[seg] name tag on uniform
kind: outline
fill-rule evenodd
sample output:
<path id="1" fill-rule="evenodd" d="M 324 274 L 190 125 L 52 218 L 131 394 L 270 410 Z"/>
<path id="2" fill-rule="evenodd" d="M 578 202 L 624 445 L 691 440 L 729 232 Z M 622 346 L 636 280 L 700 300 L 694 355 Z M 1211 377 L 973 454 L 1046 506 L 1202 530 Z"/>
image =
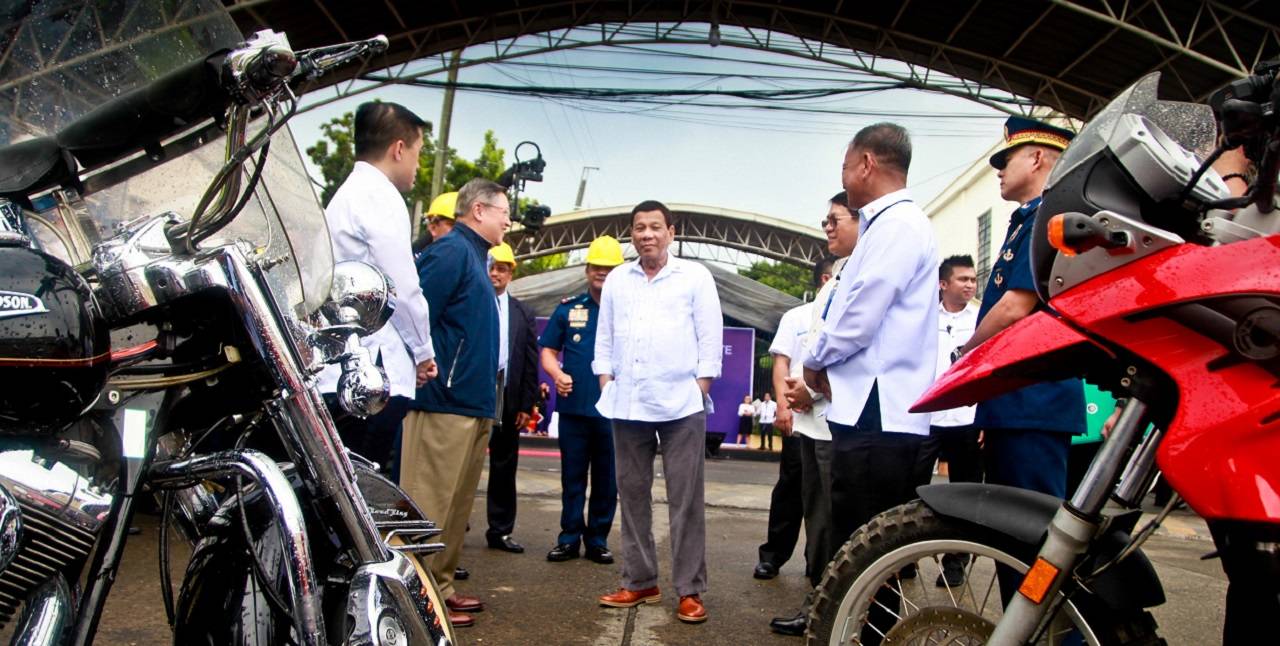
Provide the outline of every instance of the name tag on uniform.
<path id="1" fill-rule="evenodd" d="M 568 313 L 568 320 L 570 328 L 581 328 L 586 327 L 589 320 L 589 311 L 580 305 L 572 309 Z"/>

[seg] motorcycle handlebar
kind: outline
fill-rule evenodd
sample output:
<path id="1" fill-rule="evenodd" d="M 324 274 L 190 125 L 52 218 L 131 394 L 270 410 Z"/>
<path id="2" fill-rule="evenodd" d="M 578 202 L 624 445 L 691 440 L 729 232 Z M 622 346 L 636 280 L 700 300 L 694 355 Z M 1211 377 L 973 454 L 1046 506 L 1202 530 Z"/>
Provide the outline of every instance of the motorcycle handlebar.
<path id="1" fill-rule="evenodd" d="M 294 53 L 282 35 L 272 32 L 260 32 L 246 45 L 238 49 L 220 51 L 182 66 L 151 83 L 115 98 L 72 123 L 57 135 L 59 145 L 73 155 L 85 169 L 93 169 L 138 151 L 158 146 L 162 141 L 206 120 L 223 118 L 233 104 L 252 105 L 268 99 L 297 77 L 315 78 L 357 57 L 385 50 L 388 44 L 386 36 Z"/>

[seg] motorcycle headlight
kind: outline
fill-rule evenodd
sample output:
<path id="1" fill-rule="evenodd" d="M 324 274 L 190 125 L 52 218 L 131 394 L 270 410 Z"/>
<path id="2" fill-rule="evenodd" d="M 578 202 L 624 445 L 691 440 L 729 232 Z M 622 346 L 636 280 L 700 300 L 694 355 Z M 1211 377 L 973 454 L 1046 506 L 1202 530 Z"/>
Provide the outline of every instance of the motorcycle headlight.
<path id="1" fill-rule="evenodd" d="M 372 265 L 358 261 L 343 261 L 334 266 L 332 283 L 329 300 L 322 305 L 321 310 L 332 325 L 358 325 L 364 335 L 372 334 L 383 327 L 394 312 L 394 286 L 386 275 Z"/>

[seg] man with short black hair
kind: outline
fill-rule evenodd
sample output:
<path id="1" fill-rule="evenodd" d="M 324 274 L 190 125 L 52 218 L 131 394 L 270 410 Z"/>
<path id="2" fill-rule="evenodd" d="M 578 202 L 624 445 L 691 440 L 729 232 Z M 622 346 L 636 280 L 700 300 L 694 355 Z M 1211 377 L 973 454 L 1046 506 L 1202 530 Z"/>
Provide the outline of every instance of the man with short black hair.
<path id="1" fill-rule="evenodd" d="M 497 376 L 499 368 L 499 325 L 497 301 L 487 270 L 488 249 L 502 242 L 502 236 L 510 224 L 510 211 L 505 189 L 492 181 L 476 178 L 462 187 L 458 196 L 457 224 L 450 234 L 431 244 L 418 260 L 418 281 L 431 307 L 431 329 L 433 344 L 439 349 L 440 377 L 419 388 L 404 425 L 401 458 L 402 485 L 428 516 L 442 526 L 445 551 L 432 555 L 428 561 L 455 626 L 471 626 L 474 620 L 462 613 L 483 611 L 484 605 L 478 598 L 456 594 L 453 581 L 486 452 L 488 436 L 497 413 Z"/>
<path id="2" fill-rule="evenodd" d="M 632 208 L 631 240 L 640 258 L 611 271 L 603 289 L 593 366 L 603 388 L 597 411 L 613 420 L 617 483 L 622 513 L 621 546 L 623 557 L 622 587 L 616 592 L 599 598 L 600 605 L 623 608 L 660 601 L 656 547 L 652 530 L 652 487 L 654 462 L 660 441 L 668 497 L 673 583 L 680 598 L 676 618 L 687 623 L 701 623 L 708 617 L 700 596 L 707 589 L 704 496 L 704 454 L 710 383 L 721 374 L 723 347 L 723 322 L 718 295 L 710 271 L 701 264 L 675 257 L 668 250 L 676 235 L 670 211 L 664 204 L 650 199 Z"/>
<path id="3" fill-rule="evenodd" d="M 823 324 L 824 305 L 829 302 L 838 283 L 837 276 L 856 247 L 859 236 L 858 217 L 849 210 L 847 195 L 842 190 L 829 200 L 828 212 L 820 225 L 826 236 L 829 255 L 815 266 L 813 279 L 818 291 L 814 300 L 785 314 L 779 326 L 779 336 L 792 335 L 790 351 L 777 337 L 770 351 L 775 355 L 775 381 L 779 364 L 786 365 L 784 398 L 790 410 L 790 425 L 800 444 L 802 509 L 804 514 L 806 571 L 811 587 L 798 611 L 793 615 L 774 617 L 769 625 L 775 633 L 796 636 L 804 635 L 814 591 L 840 543 L 834 542 L 832 527 L 832 470 L 833 452 L 831 431 L 826 422 L 826 409 L 829 403 L 822 394 L 808 388 L 803 381 L 803 361 L 814 337 Z M 784 334 L 783 327 L 793 331 Z"/>
<path id="4" fill-rule="evenodd" d="M 983 476 L 979 431 L 973 424 L 975 407 L 969 406 L 932 413 L 930 433 L 922 448 L 917 467 L 917 486 L 930 484 L 935 463 L 939 460 L 946 461 L 950 482 L 982 482 Z M 978 306 L 972 302 L 976 293 L 977 277 L 972 256 L 954 255 L 943 260 L 939 267 L 938 344 L 936 375 L 941 376 L 951 365 L 951 352 L 965 344 L 973 333 L 977 322 Z M 934 583 L 939 587 L 959 587 L 964 583 L 967 559 L 961 555 L 947 554 L 942 557 L 942 572 Z"/>
<path id="5" fill-rule="evenodd" d="M 339 407 L 335 396 L 340 369 L 332 364 L 320 374 L 319 384 L 346 447 L 388 469 L 392 446 L 416 387 L 435 374 L 434 350 L 429 327 L 429 307 L 418 284 L 411 247 L 408 212 L 402 195 L 414 187 L 425 122 L 402 106 L 394 103 L 368 102 L 356 109 L 354 137 L 357 159 L 349 176 L 334 194 L 325 211 L 335 261 L 355 260 L 369 263 L 384 272 L 397 288 L 393 302 L 394 312 L 388 325 L 361 340 L 375 362 L 380 360 L 390 383 L 391 399 L 383 411 L 367 419 L 356 418 Z"/>

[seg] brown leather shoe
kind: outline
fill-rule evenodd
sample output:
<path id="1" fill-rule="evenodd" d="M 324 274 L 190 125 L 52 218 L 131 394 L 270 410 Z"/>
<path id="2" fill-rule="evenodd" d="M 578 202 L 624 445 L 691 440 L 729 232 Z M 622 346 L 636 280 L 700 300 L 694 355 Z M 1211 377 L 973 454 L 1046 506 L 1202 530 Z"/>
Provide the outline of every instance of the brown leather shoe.
<path id="1" fill-rule="evenodd" d="M 450 612 L 449 611 L 448 616 L 450 622 L 454 628 L 468 628 L 474 626 L 475 622 L 474 617 L 465 614 Z"/>
<path id="2" fill-rule="evenodd" d="M 700 623 L 706 621 L 708 617 L 704 606 L 700 599 L 699 595 L 687 595 L 681 597 L 676 618 L 687 623 Z"/>
<path id="3" fill-rule="evenodd" d="M 484 603 L 477 598 L 456 593 L 446 599 L 445 603 L 449 610 L 455 613 L 476 613 L 484 610 Z"/>
<path id="4" fill-rule="evenodd" d="M 634 591 L 620 588 L 617 592 L 599 597 L 600 605 L 609 607 L 622 608 L 629 608 L 644 604 L 658 603 L 662 600 L 659 588 L 655 586 L 647 589 Z"/>

